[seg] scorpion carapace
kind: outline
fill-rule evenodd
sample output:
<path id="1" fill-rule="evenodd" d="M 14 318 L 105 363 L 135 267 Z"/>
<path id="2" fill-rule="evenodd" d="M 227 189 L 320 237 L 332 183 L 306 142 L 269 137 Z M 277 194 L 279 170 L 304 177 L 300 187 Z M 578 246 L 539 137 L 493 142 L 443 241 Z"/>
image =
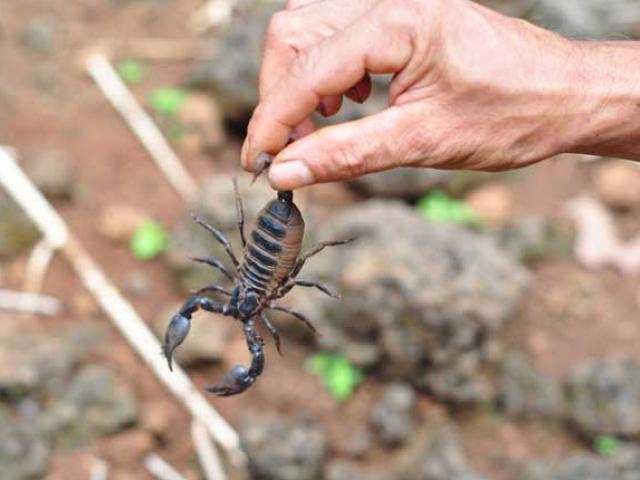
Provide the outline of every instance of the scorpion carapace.
<path id="1" fill-rule="evenodd" d="M 280 353 L 280 339 L 277 331 L 267 315 L 267 311 L 281 311 L 291 315 L 302 322 L 316 334 L 315 329 L 305 316 L 291 309 L 275 305 L 275 301 L 288 293 L 295 286 L 314 287 L 333 298 L 340 298 L 337 294 L 318 282 L 296 278 L 307 259 L 329 246 L 345 244 L 354 239 L 335 241 L 324 241 L 301 253 L 301 248 L 304 232 L 304 223 L 301 213 L 293 202 L 293 192 L 278 192 L 277 198 L 269 202 L 258 215 L 254 226 L 247 239 L 244 233 L 244 214 L 236 183 L 234 183 L 240 237 L 244 248 L 242 262 L 238 261 L 229 242 L 221 232 L 194 216 L 194 220 L 215 237 L 223 246 L 233 265 L 233 269 L 228 269 L 219 260 L 212 258 L 193 258 L 193 260 L 216 268 L 235 284 L 232 290 L 216 284 L 209 285 L 201 289 L 184 304 L 178 313 L 173 316 L 166 332 L 163 350 L 171 370 L 173 352 L 184 340 L 188 334 L 193 313 L 200 309 L 229 316 L 241 322 L 252 361 L 248 369 L 241 365 L 236 365 L 224 377 L 222 385 L 206 388 L 211 392 L 220 396 L 229 396 L 243 392 L 253 384 L 264 368 L 263 339 L 255 332 L 256 322 L 261 321 L 273 337 L 278 351 Z M 203 294 L 215 292 L 229 297 L 228 303 L 222 303 Z"/>

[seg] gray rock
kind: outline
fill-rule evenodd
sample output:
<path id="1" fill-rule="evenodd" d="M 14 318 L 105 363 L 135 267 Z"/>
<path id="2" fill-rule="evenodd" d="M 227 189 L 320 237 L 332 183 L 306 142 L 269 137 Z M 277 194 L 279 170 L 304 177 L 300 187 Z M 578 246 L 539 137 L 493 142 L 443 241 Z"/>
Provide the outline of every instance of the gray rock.
<path id="1" fill-rule="evenodd" d="M 640 444 L 628 444 L 621 447 L 621 449 L 609 460 L 618 471 L 620 480 L 640 480 Z"/>
<path id="2" fill-rule="evenodd" d="M 55 47 L 56 34 L 58 29 L 56 24 L 53 19 L 41 17 L 42 18 L 33 18 L 27 21 L 22 30 L 20 37 L 23 44 L 30 49 L 38 53 L 44 54 L 48 54 L 52 53 Z"/>
<path id="3" fill-rule="evenodd" d="M 626 444 L 610 457 L 600 457 L 593 454 L 579 453 L 572 454 L 565 458 L 553 461 L 547 460 L 536 460 L 527 465 L 517 480 L 636 480 L 640 479 L 640 444 Z"/>
<path id="4" fill-rule="evenodd" d="M 69 344 L 61 338 L 48 335 L 19 334 L 12 332 L 0 337 L 0 395 L 6 398 L 13 399 L 20 398 L 33 393 L 46 391 L 54 393 L 62 391 L 78 357 Z"/>
<path id="5" fill-rule="evenodd" d="M 637 36 L 640 23 L 640 4 L 634 0 L 564 0 L 560 2 L 553 0 L 537 0 L 525 17 L 544 27 L 558 32 L 571 38 L 588 40 L 601 39 L 621 39 L 630 36 Z"/>
<path id="6" fill-rule="evenodd" d="M 525 262 L 531 262 L 554 256 L 570 256 L 572 251 L 573 239 L 569 233 L 565 232 L 545 218 L 536 216 L 523 216 L 494 232 L 498 244 L 516 259 Z"/>
<path id="7" fill-rule="evenodd" d="M 259 71 L 262 55 L 262 46 L 269 20 L 273 13 L 283 8 L 285 1 L 270 2 L 258 1 L 251 4 L 243 14 L 234 18 L 221 37 L 216 40 L 215 44 L 205 57 L 196 61 L 188 82 L 190 86 L 212 90 L 221 103 L 225 116 L 240 121 L 248 119 L 258 100 L 258 83 Z"/>
<path id="8" fill-rule="evenodd" d="M 499 404 L 506 414 L 518 418 L 526 419 L 549 418 L 559 418 L 563 415 L 564 397 L 560 382 L 536 370 L 534 366 L 522 355 L 516 352 L 511 352 L 503 359 L 498 391 L 498 400 Z"/>
<path id="9" fill-rule="evenodd" d="M 412 388 L 408 385 L 400 383 L 395 383 L 385 387 L 382 397 L 378 403 L 373 406 L 370 416 L 370 422 L 384 444 L 392 446 L 403 444 L 409 441 L 415 430 L 415 423 L 414 412 L 416 404 L 416 395 Z"/>
<path id="10" fill-rule="evenodd" d="M 181 366 L 188 367 L 215 362 L 222 360 L 225 350 L 233 337 L 241 330 L 238 325 L 226 318 L 203 313 L 194 315 L 189 334 L 187 338 L 179 348 L 175 350 L 174 358 Z M 182 304 L 173 304 L 164 309 L 153 324 L 155 332 L 159 339 L 164 340 L 166 330 L 172 317 L 180 308 Z"/>
<path id="11" fill-rule="evenodd" d="M 37 417 L 27 412 L 19 411 L 13 414 L 3 406 L 0 410 L 0 470 L 3 480 L 34 480 L 43 477 L 47 468 L 51 451 L 50 444 L 38 426 Z"/>
<path id="12" fill-rule="evenodd" d="M 124 287 L 127 293 L 135 297 L 143 297 L 148 295 L 152 291 L 153 283 L 149 275 L 142 270 L 135 270 L 129 273 L 128 273 L 124 281 Z"/>
<path id="13" fill-rule="evenodd" d="M 520 475 L 519 480 L 621 480 L 615 468 L 604 459 L 593 455 L 580 453 L 572 455 L 567 458 L 555 462 L 551 461 L 536 461 L 526 467 L 524 472 Z"/>
<path id="14" fill-rule="evenodd" d="M 389 470 L 385 471 L 380 471 L 380 468 L 376 468 L 376 471 L 363 469 L 362 467 L 340 459 L 329 462 L 326 468 L 325 480 L 394 480 L 396 477 L 394 472 Z"/>
<path id="15" fill-rule="evenodd" d="M 589 361 L 577 368 L 572 375 L 569 382 L 570 404 L 569 416 L 575 427 L 582 433 L 589 436 L 594 436 L 607 434 L 631 437 L 640 435 L 640 364 L 634 361 L 614 360 Z"/>
<path id="16" fill-rule="evenodd" d="M 101 436 L 116 432 L 135 423 L 137 416 L 137 407 L 134 399 L 130 392 L 123 387 L 117 384 L 115 376 L 109 369 L 99 366 L 88 366 L 78 373 L 63 396 L 53 402 L 44 414 L 43 423 L 44 428 L 54 439 L 57 446 L 64 448 L 74 448 L 93 441 Z"/>
<path id="17" fill-rule="evenodd" d="M 249 457 L 249 466 L 254 478 L 262 480 L 315 480 L 320 478 L 325 455 L 326 445 L 325 436 L 321 429 L 312 420 L 305 418 L 275 417 L 253 417 L 245 420 L 239 430 L 242 443 Z"/>
<path id="18" fill-rule="evenodd" d="M 399 480 L 483 480 L 483 478 L 472 471 L 468 465 L 461 447 L 454 431 L 447 427 L 433 433 L 422 447 L 416 449 L 414 454 L 404 467 L 400 468 Z"/>
<path id="19" fill-rule="evenodd" d="M 18 255 L 35 244 L 36 240 L 40 237 L 40 234 L 34 225 L 16 204 L 0 193 L 0 257 L 13 257 Z"/>
<path id="20" fill-rule="evenodd" d="M 368 427 L 361 425 L 357 425 L 347 434 L 337 439 L 333 447 L 339 454 L 350 457 L 360 458 L 365 456 L 371 449 L 373 442 L 372 435 Z"/>
<path id="21" fill-rule="evenodd" d="M 76 172 L 73 166 L 67 157 L 63 152 L 55 150 L 43 150 L 30 153 L 23 162 L 26 173 L 33 182 L 47 197 L 57 199 L 70 199 L 74 194 L 76 183 Z"/>
<path id="22" fill-rule="evenodd" d="M 342 350 L 350 341 L 369 342 L 377 347 L 379 353 L 366 358 L 381 359 L 377 366 L 395 378 L 404 379 L 429 390 L 442 399 L 458 403 L 483 401 L 491 397 L 487 380 L 481 373 L 482 367 L 491 359 L 495 338 L 514 311 L 525 290 L 528 277 L 523 268 L 507 257 L 489 240 L 458 225 L 429 223 L 410 207 L 394 201 L 369 201 L 346 211 L 335 218 L 322 230 L 324 238 L 358 238 L 355 243 L 325 250 L 307 263 L 301 275 L 308 278 L 317 278 L 336 285 L 343 297 L 340 302 L 317 295 L 314 317 L 324 335 L 331 338 L 335 348 Z"/>
<path id="23" fill-rule="evenodd" d="M 222 274 L 210 267 L 189 261 L 189 257 L 214 256 L 230 267 L 229 260 L 222 246 L 189 216 L 185 215 L 183 221 L 179 222 L 171 234 L 169 248 L 165 258 L 179 285 L 185 292 L 202 287 L 215 281 L 223 285 L 228 281 Z M 236 215 L 235 199 L 232 178 L 218 175 L 205 181 L 191 210 L 206 221 L 224 233 L 232 244 L 237 256 L 241 256 L 241 252 Z M 252 227 L 255 215 L 262 209 L 267 202 L 275 198 L 275 193 L 266 182 L 258 182 L 249 188 L 246 181 L 239 184 L 244 207 L 246 223 L 245 228 L 246 233 Z"/>

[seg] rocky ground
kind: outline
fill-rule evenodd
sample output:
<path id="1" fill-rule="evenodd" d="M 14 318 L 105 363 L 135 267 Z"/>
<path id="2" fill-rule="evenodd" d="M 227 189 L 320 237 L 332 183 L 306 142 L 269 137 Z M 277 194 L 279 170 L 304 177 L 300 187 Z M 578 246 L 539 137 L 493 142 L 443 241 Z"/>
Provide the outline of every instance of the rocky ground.
<path id="1" fill-rule="evenodd" d="M 308 262 L 303 276 L 322 280 L 343 295 L 339 301 L 309 289 L 297 289 L 282 302 L 305 313 L 322 334 L 315 336 L 293 319 L 274 317 L 283 338 L 283 356 L 279 356 L 267 335 L 267 368 L 257 384 L 243 396 L 210 401 L 239 431 L 253 478 L 268 480 L 490 480 L 634 480 L 640 478 L 640 323 L 640 281 L 613 269 L 588 269 L 572 258 L 575 228 L 562 209 L 568 199 L 586 193 L 602 201 L 625 240 L 640 230 L 640 179 L 635 166 L 616 160 L 563 157 L 509 175 L 403 170 L 370 176 L 351 183 L 316 187 L 295 193 L 307 223 L 306 246 L 320 239 L 358 237 L 352 244 L 328 249 Z M 212 281 L 212 271 L 188 261 L 188 255 L 225 255 L 188 216 L 193 211 L 217 226 L 238 243 L 232 177 L 238 175 L 249 219 L 274 195 L 263 180 L 252 186 L 237 167 L 240 137 L 255 100 L 260 38 L 275 4 L 243 2 L 228 28 L 197 37 L 190 22 L 199 0 L 83 0 L 67 5 L 39 0 L 0 3 L 0 55 L 6 66 L 0 84 L 0 141 L 18 149 L 25 170 L 61 213 L 73 231 L 160 336 L 170 316 L 192 290 Z M 63 300 L 65 312 L 49 319 L 0 311 L 0 470 L 6 479 L 85 479 L 99 462 L 107 462 L 110 479 L 151 478 L 142 463 L 147 453 L 158 453 L 189 479 L 202 478 L 190 439 L 190 419 L 121 339 L 63 260 L 55 259 L 48 273 L 43 292 Z M 79 55 L 95 43 L 114 45 L 115 60 L 137 55 L 145 68 L 144 79 L 130 86 L 143 104 L 153 111 L 149 97 L 161 86 L 185 88 L 189 96 L 174 117 L 154 113 L 200 186 L 195 204 L 187 206 L 171 189 L 134 138 L 79 67 Z M 495 1 L 491 5 L 582 39 L 637 35 L 640 12 L 635 1 Z M 223 318 L 196 316 L 190 336 L 176 357 L 200 388 L 216 382 L 229 367 L 249 359 L 237 326 Z M 29 251 L 39 235 L 20 210 L 0 192 L 0 288 L 21 289 Z M 423 198 L 436 190 L 466 202 L 478 218 L 471 225 L 430 220 L 425 214 Z M 146 262 L 132 255 L 129 241 L 139 226 L 152 219 L 168 230 L 168 249 Z M 196 42 L 203 54 L 182 47 L 180 60 L 157 46 L 154 61 L 143 58 L 143 39 L 154 38 Z M 384 107 L 386 78 L 378 78 L 374 98 L 363 106 L 346 102 L 339 118 L 352 118 Z M 326 385 L 311 370 L 324 372 Z"/>

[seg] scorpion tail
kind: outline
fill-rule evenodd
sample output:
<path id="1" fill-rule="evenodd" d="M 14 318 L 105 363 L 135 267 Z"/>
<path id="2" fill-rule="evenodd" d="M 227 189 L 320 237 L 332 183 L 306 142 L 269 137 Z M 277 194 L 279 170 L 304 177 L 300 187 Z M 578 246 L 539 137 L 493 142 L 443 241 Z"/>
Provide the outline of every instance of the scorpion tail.
<path id="1" fill-rule="evenodd" d="M 262 342 L 256 333 L 253 320 L 249 320 L 245 324 L 243 328 L 247 343 L 248 348 L 252 356 L 252 362 L 249 369 L 241 365 L 236 365 L 225 374 L 222 385 L 205 388 L 206 390 L 219 396 L 229 396 L 241 393 L 248 389 L 262 372 L 264 368 L 264 354 L 262 348 Z"/>

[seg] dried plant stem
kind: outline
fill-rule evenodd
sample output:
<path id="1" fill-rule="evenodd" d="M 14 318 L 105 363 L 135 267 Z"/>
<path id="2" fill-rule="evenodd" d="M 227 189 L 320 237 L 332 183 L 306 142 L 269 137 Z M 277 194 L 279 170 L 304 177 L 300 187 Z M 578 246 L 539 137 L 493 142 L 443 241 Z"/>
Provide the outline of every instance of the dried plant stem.
<path id="1" fill-rule="evenodd" d="M 219 455 L 211 441 L 207 431 L 206 427 L 196 420 L 192 420 L 191 433 L 193 443 L 197 453 L 204 476 L 206 480 L 226 480 L 226 476 L 222 467 Z"/>
<path id="2" fill-rule="evenodd" d="M 0 290 L 0 310 L 8 310 L 16 312 L 45 315 L 56 315 L 62 312 L 63 307 L 61 302 L 57 299 L 53 297 L 41 295 L 33 293 L 22 292 L 18 292 L 7 290 Z"/>
<path id="3" fill-rule="evenodd" d="M 6 188 L 18 204 L 22 206 L 50 243 L 57 246 L 82 280 L 85 286 L 94 296 L 99 304 L 126 339 L 147 364 L 156 376 L 180 401 L 191 414 L 206 427 L 211 436 L 227 453 L 232 464 L 237 468 L 244 469 L 246 464 L 246 457 L 240 446 L 238 435 L 208 402 L 179 366 L 175 366 L 173 373 L 169 371 L 161 354 L 161 346 L 157 339 L 129 302 L 125 299 L 75 238 L 70 235 L 63 220 L 26 176 L 7 149 L 0 147 L 0 184 Z"/>
<path id="4" fill-rule="evenodd" d="M 159 480 L 186 480 L 185 477 L 175 470 L 171 465 L 158 455 L 153 452 L 145 457 L 144 462 L 146 468 L 153 476 Z"/>
<path id="5" fill-rule="evenodd" d="M 140 140 L 168 181 L 186 202 L 190 202 L 197 191 L 197 185 L 156 125 L 135 98 L 120 78 L 105 55 L 98 53 L 90 53 L 86 60 L 86 68 L 100 89 L 113 106 L 120 114 L 136 136 Z"/>
<path id="6" fill-rule="evenodd" d="M 36 293 L 41 293 L 47 270 L 55 253 L 55 247 L 51 245 L 49 241 L 45 238 L 37 243 L 35 247 L 33 248 L 27 264 L 23 289 L 27 292 Z"/>

